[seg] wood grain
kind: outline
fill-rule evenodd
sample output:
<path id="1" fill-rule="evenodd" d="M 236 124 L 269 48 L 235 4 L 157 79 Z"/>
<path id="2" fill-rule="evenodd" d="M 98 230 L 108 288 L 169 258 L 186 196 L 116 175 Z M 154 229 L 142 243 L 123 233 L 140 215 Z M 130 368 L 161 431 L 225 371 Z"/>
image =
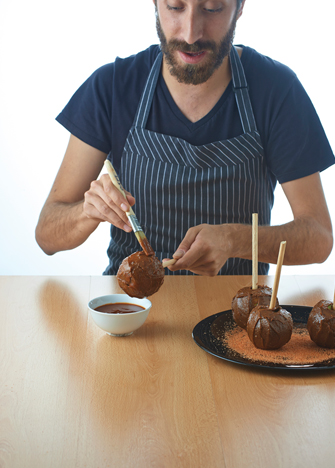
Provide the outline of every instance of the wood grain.
<path id="1" fill-rule="evenodd" d="M 0 277 L 0 468 L 73 467 L 239 467 L 332 467 L 335 454 L 333 438 L 335 420 L 335 372 L 290 373 L 261 371 L 228 363 L 206 353 L 195 344 L 192 338 L 192 330 L 201 319 L 230 308 L 231 300 L 239 288 L 251 284 L 251 276 L 221 277 L 167 277 L 160 291 L 151 298 L 152 308 L 145 324 L 130 337 L 111 337 L 98 328 L 89 315 L 87 304 L 90 299 L 99 295 L 121 292 L 114 277 Z M 279 302 L 289 304 L 313 305 L 320 299 L 333 299 L 334 277 L 293 277 L 282 276 L 278 292 Z M 273 284 L 273 277 L 259 277 L 259 284 Z"/>

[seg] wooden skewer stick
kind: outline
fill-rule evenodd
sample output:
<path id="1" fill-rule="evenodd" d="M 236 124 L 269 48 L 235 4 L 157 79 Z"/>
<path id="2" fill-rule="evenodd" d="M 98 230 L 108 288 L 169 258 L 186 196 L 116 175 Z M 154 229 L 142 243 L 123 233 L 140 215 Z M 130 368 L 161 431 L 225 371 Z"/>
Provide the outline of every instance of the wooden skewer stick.
<path id="1" fill-rule="evenodd" d="M 252 216 L 252 289 L 254 290 L 258 288 L 258 213 L 253 213 Z"/>
<path id="2" fill-rule="evenodd" d="M 143 250 L 147 256 L 155 254 L 139 223 L 134 212 L 130 206 L 128 213 L 127 211 L 126 214 L 129 220 L 136 237 Z M 127 201 L 126 195 L 116 172 L 110 161 L 106 159 L 104 165 L 108 173 L 113 184 L 122 194 Z"/>
<path id="3" fill-rule="evenodd" d="M 333 310 L 335 310 L 335 290 L 334 288 L 334 292 L 333 305 Z"/>
<path id="4" fill-rule="evenodd" d="M 168 266 L 173 265 L 176 261 L 176 259 L 168 259 L 170 260 L 166 260 L 162 262 L 163 269 L 164 268 Z"/>
<path id="5" fill-rule="evenodd" d="M 279 283 L 280 279 L 281 269 L 283 263 L 286 246 L 286 241 L 282 241 L 280 245 L 275 276 L 273 288 L 269 309 L 274 309 L 276 304 L 276 300 L 278 291 Z"/>

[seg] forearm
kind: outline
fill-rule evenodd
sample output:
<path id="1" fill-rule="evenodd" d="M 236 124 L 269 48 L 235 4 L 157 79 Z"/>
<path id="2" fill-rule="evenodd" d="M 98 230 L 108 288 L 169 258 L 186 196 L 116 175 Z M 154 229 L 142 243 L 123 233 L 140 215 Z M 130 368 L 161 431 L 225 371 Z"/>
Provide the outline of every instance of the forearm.
<path id="1" fill-rule="evenodd" d="M 280 242 L 287 241 L 284 261 L 286 265 L 321 263 L 327 259 L 333 247 L 333 238 L 331 222 L 319 175 L 316 173 L 309 176 L 286 183 L 282 185 L 285 194 L 290 204 L 294 220 L 288 223 L 277 226 L 258 226 L 258 262 L 277 264 Z M 214 225 L 202 224 L 189 229 L 174 255 L 176 263 L 168 268 L 172 271 L 181 270 L 189 270 L 196 274 L 213 276 L 217 274 L 229 258 L 235 258 L 252 259 L 252 225 L 232 224 Z"/>
<path id="2" fill-rule="evenodd" d="M 331 252 L 333 241 L 331 226 L 324 226 L 311 217 L 305 217 L 296 219 L 289 223 L 277 226 L 259 226 L 258 231 L 258 260 L 262 262 L 275 264 L 277 261 L 280 242 L 285 240 L 287 243 L 285 253 L 284 264 L 289 265 L 298 265 L 324 262 Z M 232 229 L 229 235 L 231 246 L 232 256 L 249 259 L 252 259 L 252 241 L 251 226 L 231 225 Z"/>
<path id="3" fill-rule="evenodd" d="M 89 219 L 83 210 L 83 201 L 75 203 L 64 203 L 56 202 L 46 205 L 42 211 L 36 228 L 35 235 L 37 243 L 46 254 L 51 255 L 59 251 L 68 250 L 75 248 L 82 244 L 99 225 L 99 221 L 95 219 Z"/>

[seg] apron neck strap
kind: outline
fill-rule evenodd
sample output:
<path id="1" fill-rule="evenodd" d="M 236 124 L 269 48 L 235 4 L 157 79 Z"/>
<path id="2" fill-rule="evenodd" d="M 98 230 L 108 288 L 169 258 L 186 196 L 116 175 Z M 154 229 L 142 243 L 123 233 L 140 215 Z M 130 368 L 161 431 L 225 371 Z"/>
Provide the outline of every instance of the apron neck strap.
<path id="1" fill-rule="evenodd" d="M 252 107 L 251 104 L 249 94 L 247 81 L 245 75 L 243 66 L 236 48 L 232 45 L 230 55 L 231 69 L 232 73 L 233 89 L 243 129 L 244 133 L 255 131 L 257 131 L 257 128 Z"/>
<path id="2" fill-rule="evenodd" d="M 159 52 L 151 69 L 143 92 L 139 103 L 135 117 L 133 126 L 136 127 L 145 128 L 149 114 L 153 97 L 155 90 L 159 74 L 161 69 L 162 57 L 162 52 Z"/>

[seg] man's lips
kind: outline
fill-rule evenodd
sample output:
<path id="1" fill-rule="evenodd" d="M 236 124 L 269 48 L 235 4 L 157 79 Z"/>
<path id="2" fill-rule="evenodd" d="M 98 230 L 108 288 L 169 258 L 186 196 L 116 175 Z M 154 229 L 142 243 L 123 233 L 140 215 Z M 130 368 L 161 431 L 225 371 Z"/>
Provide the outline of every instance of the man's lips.
<path id="1" fill-rule="evenodd" d="M 189 64 L 196 64 L 203 60 L 203 59 L 207 53 L 207 51 L 202 51 L 194 53 L 187 53 L 179 50 L 178 52 L 181 59 L 185 62 Z"/>

